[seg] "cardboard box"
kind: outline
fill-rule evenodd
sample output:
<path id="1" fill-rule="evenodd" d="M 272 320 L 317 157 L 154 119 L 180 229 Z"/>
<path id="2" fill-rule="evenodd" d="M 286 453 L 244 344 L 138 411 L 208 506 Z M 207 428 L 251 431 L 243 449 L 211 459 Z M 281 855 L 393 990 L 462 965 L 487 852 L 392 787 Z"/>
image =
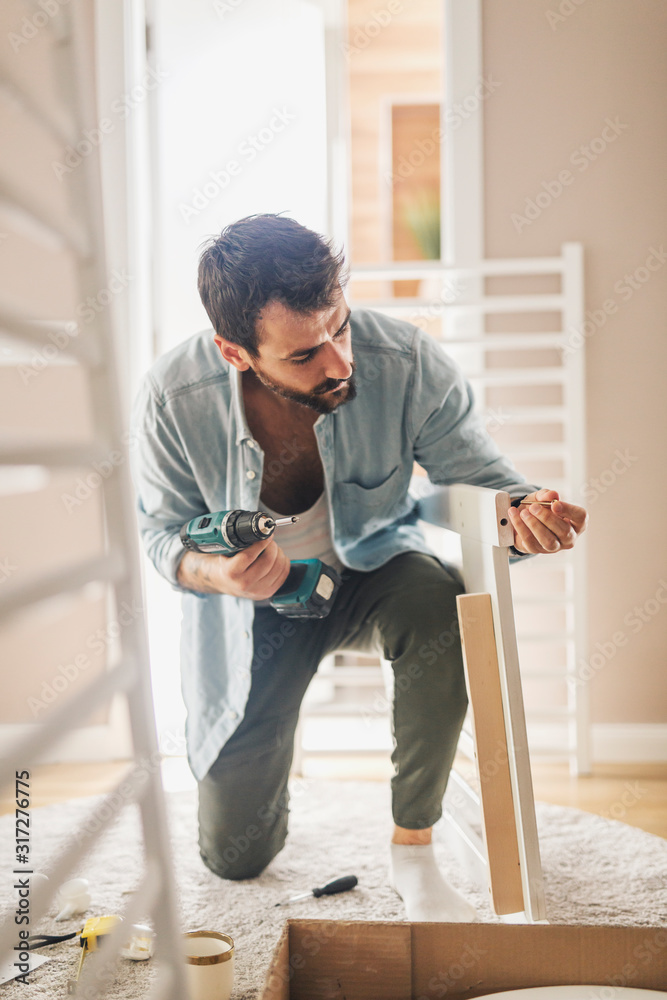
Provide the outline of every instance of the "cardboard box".
<path id="1" fill-rule="evenodd" d="M 471 998 L 492 992 L 536 986 L 595 984 L 605 988 L 592 995 L 597 1000 L 615 1000 L 618 986 L 667 990 L 667 928 L 626 926 L 473 923 L 469 924 L 303 920 L 288 920 L 276 947 L 260 1000 L 426 1000 Z"/>

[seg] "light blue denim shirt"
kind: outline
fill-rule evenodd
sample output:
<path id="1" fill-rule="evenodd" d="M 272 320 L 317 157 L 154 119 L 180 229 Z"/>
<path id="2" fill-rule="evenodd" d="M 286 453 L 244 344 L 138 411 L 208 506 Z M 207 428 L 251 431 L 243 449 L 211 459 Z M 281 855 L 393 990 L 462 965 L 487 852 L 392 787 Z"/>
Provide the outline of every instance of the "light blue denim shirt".
<path id="1" fill-rule="evenodd" d="M 177 569 L 184 552 L 179 536 L 181 525 L 201 513 L 233 508 L 259 509 L 264 456 L 246 421 L 239 372 L 222 359 L 209 328 L 183 342 L 158 360 L 145 377 L 134 407 L 131 430 L 137 445 L 132 451 L 132 472 L 138 495 L 138 520 L 143 543 L 158 572 L 184 594 L 181 646 L 182 689 L 187 711 L 186 734 L 189 764 L 196 778 L 201 781 L 243 717 L 251 682 L 253 601 L 228 595 L 206 595 L 184 590 L 177 584 Z M 473 408 L 472 390 L 459 368 L 434 339 L 411 324 L 371 311 L 352 311 L 351 335 L 358 391 L 356 399 L 317 419 L 314 429 L 323 466 L 334 548 L 345 567 L 369 572 L 405 550 L 431 553 L 418 524 L 418 502 L 408 491 L 416 460 L 435 484 L 463 482 L 507 491 L 515 499 L 541 487 L 523 482 L 511 462 L 502 455 Z"/>

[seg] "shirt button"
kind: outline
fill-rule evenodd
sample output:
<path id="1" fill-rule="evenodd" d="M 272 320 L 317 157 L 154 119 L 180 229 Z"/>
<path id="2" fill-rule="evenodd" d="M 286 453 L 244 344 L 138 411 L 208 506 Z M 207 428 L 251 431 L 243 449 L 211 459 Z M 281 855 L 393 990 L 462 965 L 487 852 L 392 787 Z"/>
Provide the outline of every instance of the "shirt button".
<path id="1" fill-rule="evenodd" d="M 257 448 L 257 443 L 253 440 L 248 440 L 248 445 L 251 449 L 256 450 Z"/>
<path id="2" fill-rule="evenodd" d="M 247 479 L 252 480 L 256 477 L 256 473 L 252 470 L 247 470 L 246 475 Z"/>
<path id="3" fill-rule="evenodd" d="M 248 631 L 244 631 L 243 634 L 243 635 L 245 639 L 249 639 L 250 637 L 250 635 Z"/>
<path id="4" fill-rule="evenodd" d="M 234 711 L 229 711 L 229 716 L 232 720 L 236 720 L 238 717 L 238 713 Z"/>

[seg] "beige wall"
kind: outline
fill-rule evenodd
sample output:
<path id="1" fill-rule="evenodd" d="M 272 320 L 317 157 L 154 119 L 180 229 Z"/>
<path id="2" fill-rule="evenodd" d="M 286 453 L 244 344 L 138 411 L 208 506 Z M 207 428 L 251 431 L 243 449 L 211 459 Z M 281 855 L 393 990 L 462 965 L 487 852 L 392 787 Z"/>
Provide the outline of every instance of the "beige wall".
<path id="1" fill-rule="evenodd" d="M 92 586 L 85 591 L 26 608 L 23 614 L 12 616 L 0 629 L 0 662 L 2 666 L 2 697 L 0 701 L 0 725 L 39 721 L 105 670 L 111 639 L 107 632 L 107 614 L 102 586 Z M 11 589 L 56 573 L 104 552 L 102 492 L 83 483 L 90 470 L 55 470 L 44 482 L 34 481 L 29 492 L 0 493 L 0 585 Z M 60 364 L 40 370 L 38 352 L 31 349 L 19 365 L 0 364 L 0 434 L 30 442 L 77 444 L 86 440 L 90 427 L 87 401 L 80 367 Z M 106 708 L 81 721 L 81 725 L 104 724 L 108 715 Z"/>
<path id="2" fill-rule="evenodd" d="M 667 246 L 667 112 L 667 4 L 659 0 L 589 0 L 572 7 L 574 13 L 550 25 L 546 12 L 558 10 L 560 0 L 483 0 L 483 48 L 485 73 L 501 84 L 484 105 L 486 244 L 487 256 L 550 255 L 567 239 L 584 243 L 587 310 L 616 309 L 583 344 L 586 356 L 588 474 L 579 496 L 573 499 L 589 508 L 589 627 L 592 653 L 601 642 L 609 655 L 592 682 L 592 722 L 667 723 L 667 602 L 667 587 L 655 598 L 661 580 L 667 583 L 667 537 L 662 498 L 666 495 L 667 365 L 666 306 L 667 262 L 654 271 L 639 271 L 639 288 L 631 290 L 624 276 L 643 266 L 652 249 Z M 525 203 L 568 168 L 573 179 L 541 214 L 518 233 L 511 214 L 525 215 Z M 608 118 L 625 126 L 584 171 L 575 151 L 600 136 Z M 629 464 L 612 465 L 620 452 Z"/>

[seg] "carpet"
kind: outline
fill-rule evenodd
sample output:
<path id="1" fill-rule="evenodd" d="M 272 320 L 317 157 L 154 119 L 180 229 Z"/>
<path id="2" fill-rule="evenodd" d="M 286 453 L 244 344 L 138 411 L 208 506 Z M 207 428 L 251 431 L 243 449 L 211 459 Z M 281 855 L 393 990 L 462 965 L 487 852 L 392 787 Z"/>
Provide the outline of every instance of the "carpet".
<path id="1" fill-rule="evenodd" d="M 215 877 L 200 861 L 197 845 L 196 791 L 167 794 L 173 854 L 175 859 L 180 918 L 183 929 L 208 928 L 232 934 L 236 945 L 236 982 L 233 1000 L 251 1000 L 259 995 L 272 951 L 287 917 L 359 920 L 404 920 L 403 904 L 387 884 L 386 865 L 392 825 L 389 786 L 383 783 L 299 779 L 293 783 L 289 838 L 285 848 L 258 879 L 232 883 Z M 555 923 L 662 925 L 667 924 L 667 841 L 622 823 L 573 809 L 537 802 L 536 809 L 549 921 Z M 32 932 L 59 933 L 80 929 L 86 916 L 121 912 L 142 874 L 142 852 L 138 811 L 128 806 L 73 875 L 90 879 L 94 901 L 87 915 L 55 924 L 56 907 Z M 49 874 L 49 858 L 64 844 L 100 797 L 94 797 L 34 810 L 32 822 L 32 859 L 36 870 Z M 73 941 L 40 950 L 52 960 L 30 974 L 28 987 L 14 983 L 0 988 L 3 995 L 17 995 L 27 999 L 63 996 L 65 981 L 75 974 L 80 949 Z M 153 963 L 134 963 L 123 959 L 107 995 L 118 1000 L 148 996 Z M 435 849 L 445 875 L 476 905 L 482 921 L 497 921 L 483 892 L 469 882 L 440 839 L 439 824 L 435 829 Z M 13 816 L 0 818 L 1 902 L 3 909 L 17 905 L 10 869 L 14 831 Z M 349 893 L 275 908 L 276 902 L 345 874 L 357 874 L 360 885 Z"/>

